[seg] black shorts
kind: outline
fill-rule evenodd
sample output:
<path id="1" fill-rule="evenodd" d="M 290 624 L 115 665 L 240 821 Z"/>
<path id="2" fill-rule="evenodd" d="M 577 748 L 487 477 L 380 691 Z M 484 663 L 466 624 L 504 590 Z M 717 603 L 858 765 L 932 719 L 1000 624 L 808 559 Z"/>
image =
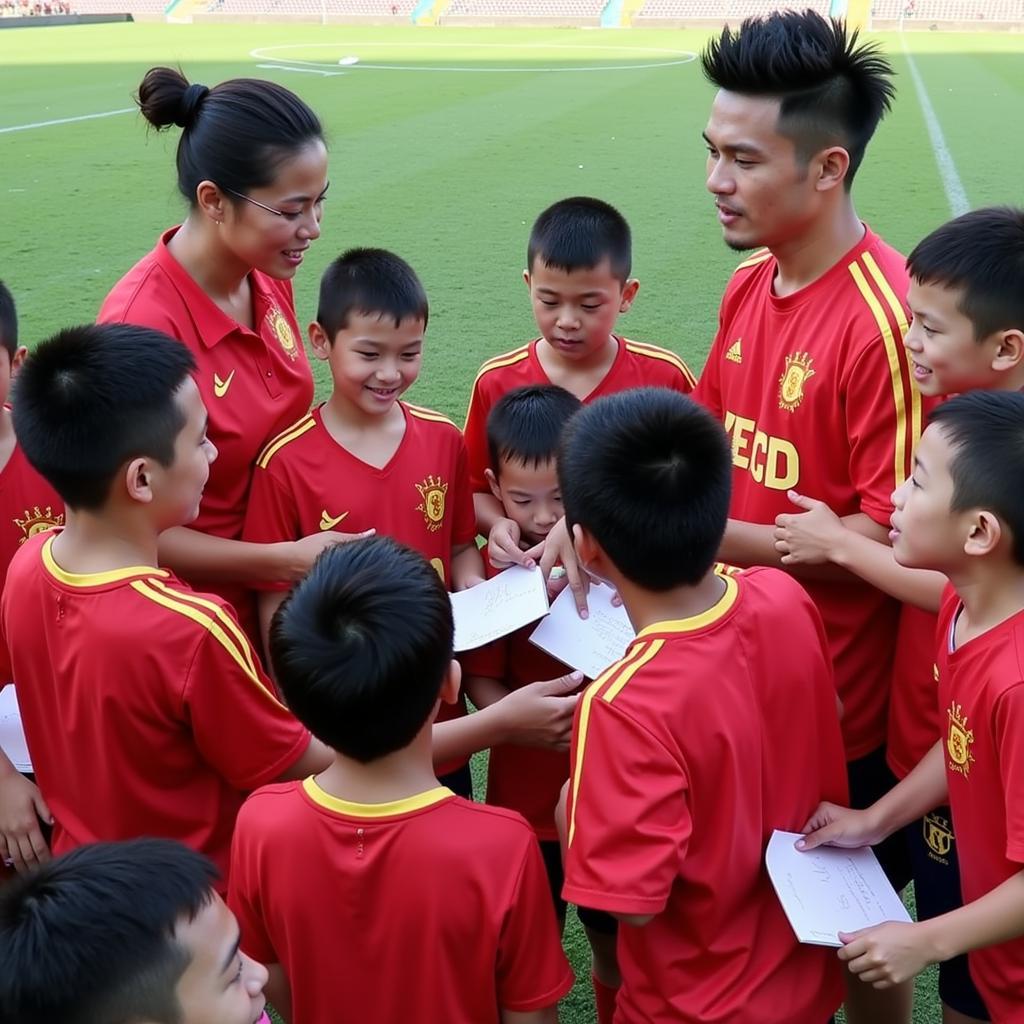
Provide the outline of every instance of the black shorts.
<path id="1" fill-rule="evenodd" d="M 957 849 L 949 806 L 937 808 L 907 827 L 914 878 L 918 921 L 934 918 L 963 906 L 960 883 Z M 990 1015 L 969 973 L 967 955 L 961 955 L 939 964 L 939 994 L 943 1003 L 962 1014 L 982 1020 L 990 1020 Z"/>
<path id="2" fill-rule="evenodd" d="M 886 749 L 884 745 L 872 752 L 847 764 L 851 808 L 862 809 L 871 805 L 896 785 L 898 780 L 888 766 L 886 759 Z M 906 827 L 895 832 L 873 848 L 884 872 L 898 894 L 909 884 L 912 876 L 912 869 L 908 836 Z"/>
<path id="3" fill-rule="evenodd" d="M 450 789 L 457 795 L 469 800 L 474 800 L 472 771 L 468 762 L 460 768 L 437 778 L 440 784 Z"/>

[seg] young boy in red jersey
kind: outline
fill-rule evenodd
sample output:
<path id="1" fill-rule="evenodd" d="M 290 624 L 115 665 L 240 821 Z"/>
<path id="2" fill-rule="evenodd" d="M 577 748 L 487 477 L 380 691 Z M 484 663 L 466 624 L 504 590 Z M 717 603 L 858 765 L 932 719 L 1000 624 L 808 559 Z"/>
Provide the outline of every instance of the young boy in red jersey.
<path id="1" fill-rule="evenodd" d="M 856 33 L 813 12 L 786 12 L 744 21 L 739 31 L 725 29 L 702 54 L 705 76 L 718 88 L 704 134 L 708 149 L 707 188 L 714 195 L 725 243 L 735 250 L 758 249 L 738 266 L 722 299 L 718 329 L 695 395 L 724 423 L 733 443 L 733 500 L 720 558 L 733 565 L 782 566 L 773 535 L 776 516 L 792 509 L 786 492 L 795 488 L 826 500 L 852 528 L 884 542 L 891 508 L 890 495 L 908 473 L 924 410 L 901 342 L 907 326 L 905 260 L 859 220 L 850 192 L 869 140 L 894 95 L 890 67 L 874 45 L 859 45 Z M 842 721 L 853 805 L 865 807 L 893 784 L 885 754 L 887 704 L 899 609 L 888 595 L 835 568 L 811 570 L 783 566 L 799 577 L 822 614 L 844 715 Z M 851 983 L 853 1003 L 846 1005 L 852 1024 L 909 1021 L 912 988 L 882 994 Z M 902 889 L 911 875 L 905 835 L 897 835 L 878 854 L 895 888 Z"/>
<path id="2" fill-rule="evenodd" d="M 64 523 L 63 503 L 51 486 L 31 467 L 17 443 L 10 411 L 7 405 L 12 379 L 27 354 L 27 348 L 18 344 L 18 326 L 15 302 L 8 288 L 0 281 L 0 528 L 0 592 L 5 582 L 8 567 L 16 551 L 29 537 Z M 47 859 L 48 851 L 40 821 L 50 823 L 49 810 L 32 780 L 20 774 L 0 747 L 0 859 L 20 869 Z M 0 688 L 10 681 L 0 678 Z"/>
<path id="3" fill-rule="evenodd" d="M 915 976 L 923 967 L 966 952 L 989 1019 L 1000 1024 L 1024 1022 L 1024 871 L 1024 669 L 1020 655 L 1024 633 L 1024 396 L 1018 392 L 975 391 L 952 399 L 934 411 L 916 453 L 914 475 L 896 492 L 892 526 L 893 551 L 901 565 L 938 570 L 950 580 L 939 612 L 937 682 L 944 734 L 906 778 L 870 808 L 856 811 L 827 804 L 808 820 L 803 847 L 868 845 L 948 801 L 956 831 L 964 905 L 938 917 L 913 924 L 888 923 L 840 937 L 845 944 L 839 955 L 866 982 L 882 988 Z"/>
<path id="4" fill-rule="evenodd" d="M 622 659 L 588 687 L 579 705 L 573 740 L 566 826 L 565 899 L 614 914 L 620 921 L 618 951 L 622 982 L 615 1008 L 615 1024 L 825 1022 L 842 999 L 841 974 L 827 950 L 797 943 L 762 864 L 772 829 L 798 829 L 806 806 L 815 806 L 820 794 L 846 791 L 843 755 L 827 648 L 819 616 L 802 588 L 783 572 L 757 568 L 728 576 L 713 569 L 726 521 L 730 494 L 730 449 L 723 428 L 696 402 L 664 390 L 641 389 L 606 398 L 581 411 L 566 429 L 558 459 L 562 497 L 581 565 L 617 589 L 638 635 Z"/>
<path id="5" fill-rule="evenodd" d="M 1024 211 L 1004 207 L 975 210 L 940 226 L 918 244 L 907 259 L 910 282 L 908 302 L 914 317 L 903 342 L 914 365 L 915 382 L 924 395 L 937 398 L 974 389 L 1019 391 L 1024 389 Z M 776 545 L 787 564 L 837 564 L 903 602 L 888 719 L 888 760 L 897 779 L 905 778 L 942 734 L 934 668 L 936 615 L 947 578 L 940 573 L 900 566 L 891 547 L 848 529 L 824 502 L 793 492 L 791 498 L 805 512 L 777 517 Z M 961 905 L 956 839 L 948 806 L 933 808 L 909 829 L 918 920 L 936 917 Z M 985 1017 L 984 1005 L 969 974 L 966 956 L 958 956 L 939 964 L 939 991 L 947 1022 Z"/>
<path id="6" fill-rule="evenodd" d="M 242 539 L 260 543 L 293 541 L 319 530 L 333 530 L 342 523 L 346 532 L 389 535 L 423 553 L 450 590 L 462 590 L 483 579 L 483 562 L 475 542 L 476 533 L 465 446 L 457 426 L 438 413 L 399 400 L 419 376 L 428 312 L 427 297 L 413 269 L 395 254 L 377 249 L 352 249 L 329 265 L 321 280 L 317 320 L 309 326 L 313 355 L 329 364 L 334 388 L 328 400 L 269 442 L 257 460 Z M 273 614 L 286 595 L 290 585 L 269 582 L 259 596 L 259 618 L 265 641 Z M 447 781 L 463 795 L 473 794 L 467 756 L 441 767 Z M 461 700 L 445 717 L 466 709 Z"/>
<path id="7" fill-rule="evenodd" d="M 335 1024 L 341 1000 L 350 1019 L 441 1024 L 554 1024 L 557 1002 L 570 989 L 573 977 L 562 953 L 540 855 L 530 827 L 515 813 L 466 801 L 439 785 L 432 766 L 432 721 L 440 704 L 458 698 L 461 670 L 452 657 L 453 627 L 450 600 L 438 575 L 420 555 L 388 538 L 378 537 L 336 547 L 324 553 L 277 614 L 271 629 L 270 649 L 278 683 L 297 716 L 336 753 L 330 768 L 302 783 L 268 787 L 250 796 L 240 814 L 233 847 L 229 902 L 241 922 L 245 951 L 269 967 L 268 998 L 292 1024 Z"/>
<path id="8" fill-rule="evenodd" d="M 116 843 L 91 844 L 74 850 L 0 890 L 0 1018 L 7 1024 L 110 1024 L 129 1021 L 151 1024 L 269 1024 L 262 992 L 267 976 L 265 969 L 239 951 L 239 925 L 213 887 L 217 871 L 209 860 L 178 843 L 160 839 L 141 839 Z"/>
<path id="9" fill-rule="evenodd" d="M 499 501 L 491 495 L 485 475 L 489 462 L 486 427 L 489 412 L 500 396 L 519 385 L 555 383 L 585 402 L 625 389 L 642 386 L 663 386 L 688 394 L 695 385 L 695 378 L 681 357 L 665 349 L 629 340 L 614 333 L 618 316 L 628 311 L 637 295 L 640 282 L 630 276 L 632 260 L 631 231 L 625 218 L 610 205 L 594 198 L 578 197 L 557 202 L 540 214 L 530 233 L 524 277 L 541 337 L 526 345 L 484 362 L 474 382 L 464 430 L 468 451 L 477 522 L 481 533 L 490 537 L 489 549 L 496 564 L 533 564 L 540 559 L 544 544 L 525 545 L 515 521 L 504 514 Z M 575 564 L 566 564 L 577 592 Z"/>
<path id="10" fill-rule="evenodd" d="M 208 855 L 226 877 L 231 831 L 245 792 L 275 779 L 302 777 L 326 763 L 327 754 L 278 701 L 229 605 L 218 597 L 195 593 L 156 563 L 159 533 L 194 519 L 215 451 L 206 437 L 206 412 L 193 377 L 193 357 L 179 343 L 151 329 L 111 324 L 66 329 L 38 346 L 19 373 L 13 411 L 15 431 L 27 458 L 62 497 L 68 510 L 65 528 L 28 539 L 12 561 L 0 606 L 0 664 L 18 683 L 22 717 L 40 791 L 54 816 L 53 850 L 57 854 L 87 842 L 153 835 L 175 838 Z"/>

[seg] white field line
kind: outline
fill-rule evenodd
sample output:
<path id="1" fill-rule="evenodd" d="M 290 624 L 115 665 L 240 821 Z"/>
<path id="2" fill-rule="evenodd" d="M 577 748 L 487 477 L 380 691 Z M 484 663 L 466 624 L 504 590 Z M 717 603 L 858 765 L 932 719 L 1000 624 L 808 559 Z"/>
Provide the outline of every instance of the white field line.
<path id="1" fill-rule="evenodd" d="M 128 113 L 137 112 L 137 107 L 132 107 L 103 112 L 31 123 L 0 128 L 0 134 L 15 132 L 102 118 Z"/>

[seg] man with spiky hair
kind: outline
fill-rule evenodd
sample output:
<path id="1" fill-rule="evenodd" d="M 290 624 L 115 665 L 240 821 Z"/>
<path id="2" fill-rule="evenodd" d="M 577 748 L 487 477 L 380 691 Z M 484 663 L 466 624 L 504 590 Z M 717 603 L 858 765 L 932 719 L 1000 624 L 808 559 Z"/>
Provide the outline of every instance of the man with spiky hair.
<path id="1" fill-rule="evenodd" d="M 707 187 L 713 195 L 726 245 L 749 252 L 730 279 L 720 309 L 719 328 L 695 395 L 723 421 L 732 441 L 733 496 L 720 558 L 735 565 L 779 565 L 797 574 L 822 613 L 844 713 L 842 723 L 853 806 L 865 807 L 893 785 L 886 761 L 886 710 L 900 606 L 893 599 L 836 568 L 807 570 L 782 565 L 773 530 L 777 515 L 793 512 L 806 495 L 826 501 L 852 528 L 880 540 L 887 540 L 892 492 L 908 475 L 924 412 L 901 340 L 909 322 L 904 302 L 908 284 L 903 258 L 859 220 L 850 189 L 871 136 L 894 98 L 891 67 L 873 44 L 864 44 L 840 21 L 790 11 L 745 21 L 737 31 L 726 28 L 702 54 L 704 74 L 717 89 L 704 135 L 708 150 Z M 911 991 L 906 985 L 880 992 L 854 979 L 849 985 L 848 1020 L 909 1021 Z M 910 875 L 905 835 L 897 833 L 878 852 L 893 884 L 902 889 Z"/>

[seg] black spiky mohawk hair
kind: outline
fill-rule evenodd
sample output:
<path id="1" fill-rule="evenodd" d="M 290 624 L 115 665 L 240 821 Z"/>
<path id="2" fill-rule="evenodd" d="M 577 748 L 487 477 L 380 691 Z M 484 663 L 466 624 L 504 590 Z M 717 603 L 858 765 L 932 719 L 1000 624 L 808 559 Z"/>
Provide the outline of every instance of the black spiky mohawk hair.
<path id="1" fill-rule="evenodd" d="M 850 154 L 850 167 L 845 180 L 849 188 L 876 127 L 894 99 L 893 70 L 876 43 L 860 43 L 858 30 L 850 30 L 841 19 L 828 19 L 811 10 L 775 12 L 766 17 L 745 19 L 737 32 L 727 27 L 706 46 L 701 58 L 705 77 L 720 89 L 737 94 L 780 99 L 779 132 L 793 139 L 802 161 L 829 145 L 841 145 Z"/>

